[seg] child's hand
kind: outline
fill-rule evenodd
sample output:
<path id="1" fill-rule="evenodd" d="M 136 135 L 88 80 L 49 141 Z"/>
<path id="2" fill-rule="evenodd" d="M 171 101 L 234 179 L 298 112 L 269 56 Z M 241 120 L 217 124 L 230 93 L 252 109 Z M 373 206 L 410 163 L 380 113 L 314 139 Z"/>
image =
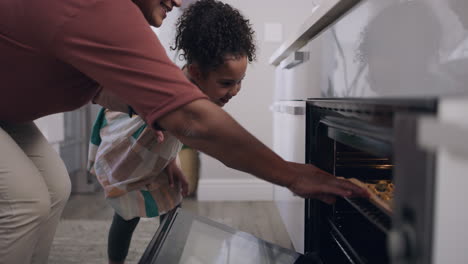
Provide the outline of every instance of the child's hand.
<path id="1" fill-rule="evenodd" d="M 188 195 L 188 182 L 185 176 L 182 171 L 177 164 L 175 160 L 173 160 L 167 165 L 165 169 L 164 169 L 168 176 L 170 186 L 174 188 L 180 186 L 181 190 L 182 196 L 185 197 Z"/>
<path id="2" fill-rule="evenodd" d="M 158 130 L 159 131 L 156 131 L 154 132 L 157 139 L 157 142 L 160 143 L 164 141 L 164 136 L 163 132 Z"/>

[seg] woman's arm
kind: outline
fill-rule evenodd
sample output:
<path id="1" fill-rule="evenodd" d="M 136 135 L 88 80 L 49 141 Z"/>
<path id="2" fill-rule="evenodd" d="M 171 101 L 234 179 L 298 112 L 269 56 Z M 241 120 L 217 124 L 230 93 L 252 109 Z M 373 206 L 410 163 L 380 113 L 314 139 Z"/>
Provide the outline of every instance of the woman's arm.
<path id="1" fill-rule="evenodd" d="M 162 117 L 158 121 L 159 125 L 172 133 L 185 144 L 190 146 L 218 159 L 228 167 L 246 172 L 273 183 L 287 187 L 295 193 L 303 197 L 316 198 L 328 203 L 334 202 L 336 196 L 368 196 L 366 191 L 348 181 L 340 179 L 311 165 L 288 162 L 282 159 L 243 128 L 231 117 L 219 107 L 207 100 L 201 99 L 192 102 Z"/>
<path id="2" fill-rule="evenodd" d="M 116 96 L 113 94 L 108 90 L 104 89 L 101 87 L 99 87 L 99 90 L 92 100 L 92 103 L 98 104 L 105 108 L 110 110 L 113 111 L 127 113 L 129 112 L 129 106 Z"/>

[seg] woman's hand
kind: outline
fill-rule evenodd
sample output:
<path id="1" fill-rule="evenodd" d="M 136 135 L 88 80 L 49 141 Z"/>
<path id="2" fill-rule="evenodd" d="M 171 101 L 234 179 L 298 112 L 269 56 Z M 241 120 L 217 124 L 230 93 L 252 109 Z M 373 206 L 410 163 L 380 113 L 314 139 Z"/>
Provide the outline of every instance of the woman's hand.
<path id="1" fill-rule="evenodd" d="M 292 192 L 302 197 L 316 199 L 320 200 L 328 204 L 333 204 L 336 200 L 336 196 L 349 197 L 368 197 L 369 193 L 364 189 L 343 178 L 338 178 L 312 165 L 295 163 L 290 163 L 295 178 L 288 187 Z"/>
<path id="2" fill-rule="evenodd" d="M 185 197 L 188 195 L 188 182 L 184 175 L 182 171 L 177 164 L 175 159 L 168 164 L 164 170 L 167 174 L 168 176 L 170 186 L 174 188 L 180 186 L 181 190 L 182 196 Z"/>

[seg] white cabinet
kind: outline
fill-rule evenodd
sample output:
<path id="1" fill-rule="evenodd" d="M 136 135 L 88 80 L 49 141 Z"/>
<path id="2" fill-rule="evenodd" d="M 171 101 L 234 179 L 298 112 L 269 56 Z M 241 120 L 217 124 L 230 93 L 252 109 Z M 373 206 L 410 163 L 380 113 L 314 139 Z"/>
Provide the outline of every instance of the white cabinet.
<path id="1" fill-rule="evenodd" d="M 300 163 L 305 163 L 305 100 L 308 98 L 315 98 L 320 97 L 320 61 L 321 63 L 320 41 L 312 41 L 297 51 L 293 52 L 276 67 L 276 78 L 274 100 L 272 107 L 273 115 L 273 150 L 285 160 Z M 286 188 L 274 186 L 274 199 L 284 224 L 296 251 L 304 254 L 304 239 L 305 199 L 295 196 Z"/>
<path id="2" fill-rule="evenodd" d="M 468 198 L 466 190 L 468 183 L 467 173 L 468 169 L 468 145 L 467 141 L 468 123 L 466 116 L 468 109 L 468 97 L 440 99 L 438 118 L 423 118 L 420 123 L 419 132 L 419 142 L 422 147 L 433 151 L 436 155 L 435 176 L 434 221 L 432 259 L 434 264 L 449 263 L 467 263 L 468 257 L 468 229 L 464 227 L 468 221 L 468 213 L 464 208 Z"/>
<path id="3" fill-rule="evenodd" d="M 286 160 L 296 162 L 304 163 L 305 159 L 305 101 L 281 101 L 274 104 L 273 109 L 274 115 L 273 122 L 274 126 L 273 147 L 276 153 Z M 305 204 L 304 199 L 293 195 L 293 193 L 286 188 L 278 186 L 274 186 L 274 199 L 284 224 L 296 251 L 300 253 L 304 253 L 304 220 Z"/>

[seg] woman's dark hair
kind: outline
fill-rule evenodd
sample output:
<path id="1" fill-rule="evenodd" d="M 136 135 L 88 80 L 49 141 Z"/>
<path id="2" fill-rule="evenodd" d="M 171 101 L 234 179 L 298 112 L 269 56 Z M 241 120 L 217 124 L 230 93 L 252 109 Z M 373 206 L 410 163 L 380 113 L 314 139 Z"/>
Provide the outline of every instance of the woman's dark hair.
<path id="1" fill-rule="evenodd" d="M 237 9 L 235 9 L 229 5 L 215 0 L 199 0 L 188 7 L 177 21 L 177 26 L 175 42 L 175 46 L 170 48 L 173 50 L 183 50 L 181 55 L 189 64 L 196 62 L 204 74 L 214 69 L 223 64 L 226 55 L 242 56 L 246 56 L 249 62 L 255 60 L 256 47 L 254 41 L 254 32 L 251 27 L 249 20 L 244 18 Z"/>

